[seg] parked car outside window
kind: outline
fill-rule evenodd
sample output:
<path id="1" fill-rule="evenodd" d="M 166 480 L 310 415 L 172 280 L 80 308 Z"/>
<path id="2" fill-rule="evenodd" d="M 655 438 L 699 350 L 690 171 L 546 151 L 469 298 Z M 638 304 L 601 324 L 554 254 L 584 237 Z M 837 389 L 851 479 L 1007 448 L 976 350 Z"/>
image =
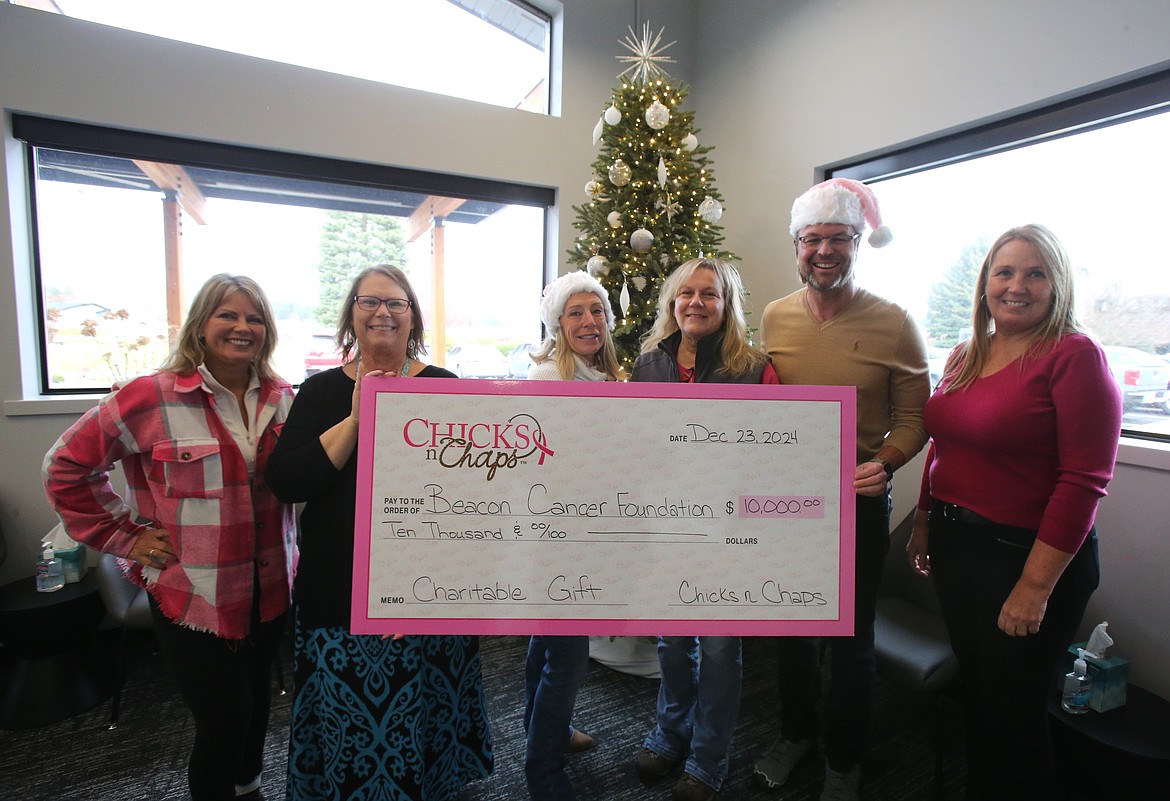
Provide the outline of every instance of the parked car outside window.
<path id="1" fill-rule="evenodd" d="M 526 378 L 528 374 L 529 369 L 533 363 L 530 354 L 536 350 L 537 346 L 531 343 L 522 343 L 515 346 L 509 354 L 508 359 L 508 376 L 515 378 Z"/>
<path id="2" fill-rule="evenodd" d="M 508 359 L 496 348 L 488 344 L 472 343 L 453 348 L 447 353 L 446 367 L 460 377 L 483 378 L 508 378 L 509 368 Z"/>
<path id="3" fill-rule="evenodd" d="M 1151 405 L 1170 412 L 1170 392 L 1167 387 L 1170 382 L 1170 364 L 1163 358 L 1131 347 L 1113 346 L 1102 346 L 1110 369 L 1122 393 L 1125 409 L 1132 409 L 1138 406 Z"/>
<path id="4" fill-rule="evenodd" d="M 936 387 L 942 377 L 948 357 L 952 349 L 933 346 L 927 347 L 929 378 L 932 390 Z"/>
<path id="5" fill-rule="evenodd" d="M 337 347 L 332 333 L 315 333 L 310 336 L 309 345 L 304 360 L 305 378 L 328 369 L 341 365 L 342 361 L 341 355 Z"/>

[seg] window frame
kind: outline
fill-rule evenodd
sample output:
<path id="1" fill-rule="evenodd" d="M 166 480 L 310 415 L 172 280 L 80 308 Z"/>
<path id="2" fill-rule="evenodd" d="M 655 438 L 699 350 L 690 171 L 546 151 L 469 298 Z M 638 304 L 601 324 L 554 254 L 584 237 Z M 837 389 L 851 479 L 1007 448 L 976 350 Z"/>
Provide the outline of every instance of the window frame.
<path id="1" fill-rule="evenodd" d="M 547 213 L 555 210 L 556 194 L 553 188 L 465 176 L 429 172 L 381 164 L 293 153 L 60 120 L 12 112 L 10 130 L 23 149 L 33 298 L 36 370 L 38 385 L 37 398 L 57 398 L 96 395 L 93 388 L 51 386 L 47 347 L 48 336 L 36 201 L 37 174 L 35 148 L 59 150 L 124 159 L 137 159 L 243 173 L 272 178 L 317 181 L 344 187 L 384 190 L 542 208 Z M 533 277 L 533 292 L 540 292 L 547 266 L 542 264 L 540 274 Z M 547 261 L 547 240 L 542 247 Z M 22 352 L 22 362 L 30 357 Z"/>
<path id="2" fill-rule="evenodd" d="M 1170 66 L 1163 64 L 1151 69 L 1128 74 L 1106 82 L 1078 90 L 1025 107 L 868 153 L 825 164 L 815 169 L 815 181 L 839 177 L 874 183 L 1100 129 L 1154 115 L 1170 112 Z M 1123 428 L 1121 437 L 1163 444 L 1170 443 L 1170 435 Z"/>

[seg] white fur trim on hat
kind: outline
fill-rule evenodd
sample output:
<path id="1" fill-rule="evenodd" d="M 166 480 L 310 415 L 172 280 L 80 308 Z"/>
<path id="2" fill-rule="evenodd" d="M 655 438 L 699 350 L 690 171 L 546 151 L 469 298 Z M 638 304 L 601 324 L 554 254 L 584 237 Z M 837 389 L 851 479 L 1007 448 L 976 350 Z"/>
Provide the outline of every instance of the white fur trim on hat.
<path id="1" fill-rule="evenodd" d="M 582 269 L 562 275 L 546 286 L 540 309 L 541 319 L 549 336 L 555 335 L 564 307 L 572 295 L 583 292 L 589 292 L 598 296 L 602 302 L 606 317 L 608 330 L 612 331 L 616 325 L 608 294 L 599 281 Z"/>
<path id="2" fill-rule="evenodd" d="M 876 197 L 868 186 L 856 180 L 843 178 L 834 178 L 815 185 L 795 200 L 792 207 L 790 233 L 795 238 L 808 225 L 831 223 L 851 225 L 857 233 L 863 233 L 867 223 L 874 229 L 867 240 L 872 247 L 882 248 L 894 238 L 889 228 L 883 225 Z"/>

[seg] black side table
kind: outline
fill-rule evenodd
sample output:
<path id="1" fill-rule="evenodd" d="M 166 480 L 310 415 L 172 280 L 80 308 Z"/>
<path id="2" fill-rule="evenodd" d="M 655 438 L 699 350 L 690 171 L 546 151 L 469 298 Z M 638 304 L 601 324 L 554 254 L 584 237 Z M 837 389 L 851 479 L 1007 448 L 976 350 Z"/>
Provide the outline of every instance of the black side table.
<path id="1" fill-rule="evenodd" d="M 79 582 L 66 584 L 62 589 L 49 593 L 36 592 L 35 577 L 23 578 L 0 587 L 0 636 L 12 661 L 11 673 L 0 697 L 0 729 L 17 729 L 37 727 L 57 722 L 91 708 L 112 695 L 99 663 L 95 634 L 105 613 L 98 591 L 96 571 L 91 571 Z"/>
<path id="2" fill-rule="evenodd" d="M 1070 715 L 1061 709 L 1059 696 L 1049 703 L 1050 721 L 1058 778 L 1062 786 L 1062 799 L 1170 799 L 1170 702 L 1133 684 L 1128 684 L 1126 705 L 1103 713 L 1091 711 L 1081 715 Z"/>

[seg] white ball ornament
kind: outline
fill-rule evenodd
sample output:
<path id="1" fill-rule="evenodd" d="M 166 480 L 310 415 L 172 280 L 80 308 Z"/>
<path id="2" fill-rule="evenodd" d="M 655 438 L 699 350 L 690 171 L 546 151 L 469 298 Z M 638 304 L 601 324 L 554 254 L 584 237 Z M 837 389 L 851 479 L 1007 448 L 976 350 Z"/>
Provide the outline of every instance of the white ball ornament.
<path id="1" fill-rule="evenodd" d="M 608 274 L 609 266 L 607 259 L 601 255 L 596 255 L 587 260 L 587 270 L 590 275 L 596 276 Z"/>
<path id="2" fill-rule="evenodd" d="M 621 112 L 612 104 L 604 113 L 603 117 L 606 123 L 612 126 L 618 124 L 622 118 Z"/>
<path id="3" fill-rule="evenodd" d="M 630 245 L 635 252 L 642 253 L 648 253 L 653 244 L 654 238 L 653 234 L 645 228 L 639 228 L 631 234 L 630 241 Z"/>
<path id="4" fill-rule="evenodd" d="M 620 212 L 616 211 L 612 211 L 607 217 L 607 221 L 611 228 L 617 229 L 621 227 L 622 224 Z"/>
<path id="5" fill-rule="evenodd" d="M 645 119 L 648 126 L 655 130 L 661 130 L 668 124 L 670 117 L 669 109 L 663 104 L 659 100 L 655 99 L 645 112 Z"/>
<path id="6" fill-rule="evenodd" d="M 597 181 L 592 179 L 585 184 L 584 189 L 586 195 L 592 199 L 596 199 L 604 192 L 604 186 Z"/>
<path id="7" fill-rule="evenodd" d="M 696 136 L 692 133 L 688 133 L 682 140 L 682 147 L 688 152 L 692 152 L 697 149 L 699 143 Z"/>
<path id="8" fill-rule="evenodd" d="M 631 178 L 631 169 L 623 160 L 617 159 L 609 169 L 609 180 L 614 186 L 621 187 L 627 185 Z"/>
<path id="9" fill-rule="evenodd" d="M 698 208 L 698 215 L 705 221 L 709 223 L 714 223 L 720 221 L 723 211 L 723 207 L 717 200 L 708 195 L 700 204 Z"/>

